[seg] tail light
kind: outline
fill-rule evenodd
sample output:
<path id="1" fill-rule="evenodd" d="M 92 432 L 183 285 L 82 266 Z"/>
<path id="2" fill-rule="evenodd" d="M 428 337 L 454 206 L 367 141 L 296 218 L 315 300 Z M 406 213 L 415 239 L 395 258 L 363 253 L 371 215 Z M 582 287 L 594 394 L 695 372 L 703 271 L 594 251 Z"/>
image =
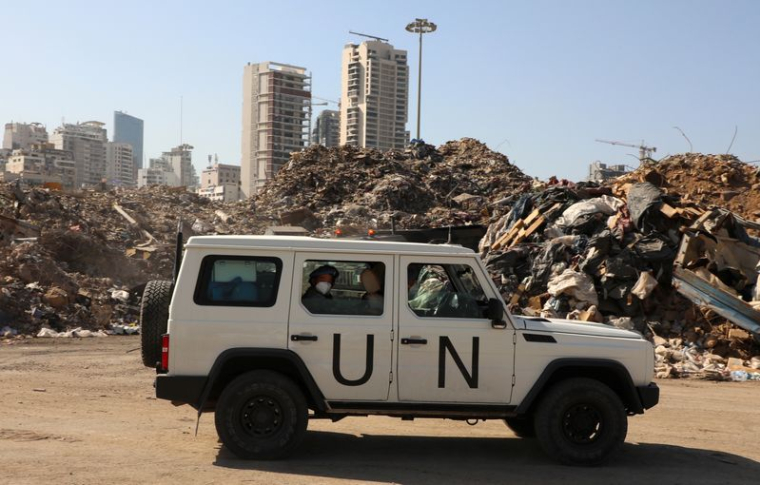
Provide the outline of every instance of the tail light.
<path id="1" fill-rule="evenodd" d="M 163 334 L 162 337 L 161 360 L 161 370 L 165 372 L 168 371 L 169 357 L 169 344 L 170 338 L 169 334 Z"/>

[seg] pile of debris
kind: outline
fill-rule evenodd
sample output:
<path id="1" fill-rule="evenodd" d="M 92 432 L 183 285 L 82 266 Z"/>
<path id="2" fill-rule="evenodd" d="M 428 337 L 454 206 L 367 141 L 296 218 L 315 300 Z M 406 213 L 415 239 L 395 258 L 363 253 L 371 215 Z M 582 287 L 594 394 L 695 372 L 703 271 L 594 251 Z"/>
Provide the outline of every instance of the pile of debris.
<path id="1" fill-rule="evenodd" d="M 488 222 L 508 207 L 517 194 L 530 190 L 534 181 L 509 162 L 505 155 L 492 151 L 477 140 L 464 138 L 458 141 L 450 141 L 437 149 L 430 145 L 418 144 L 403 150 L 382 151 L 349 147 L 329 148 L 314 146 L 293 155 L 289 161 L 256 197 L 255 202 L 258 216 L 270 220 L 304 225 L 309 229 L 354 229 L 358 232 L 365 232 L 369 229 L 390 228 L 393 218 L 401 229 Z M 293 218 L 292 209 L 298 210 L 298 216 Z"/>
<path id="2" fill-rule="evenodd" d="M 760 261 L 760 241 L 742 229 L 748 223 L 724 210 L 708 210 L 711 199 L 699 199 L 695 195 L 717 194 L 723 180 L 699 186 L 695 182 L 682 191 L 666 179 L 674 172 L 673 163 L 647 168 L 618 180 L 610 187 L 601 187 L 591 184 L 554 183 L 537 192 L 522 195 L 508 213 L 490 225 L 479 247 L 485 263 L 514 312 L 538 317 L 563 318 L 603 323 L 638 331 L 658 342 L 658 374 L 662 376 L 716 373 L 726 378 L 730 372 L 729 359 L 739 359 L 744 363 L 760 353 L 750 333 L 728 322 L 727 317 L 757 332 L 760 315 L 753 322 L 754 300 L 760 300 L 756 267 Z M 745 165 L 725 157 L 690 156 L 693 162 L 680 160 L 678 173 L 693 173 L 715 158 L 715 165 L 749 177 L 752 170 Z M 709 234 L 686 254 L 681 254 L 683 234 L 691 231 Z M 701 279 L 723 290 L 714 305 L 700 305 L 712 296 L 711 290 L 694 279 Z M 705 251 L 709 238 L 722 238 L 720 250 Z M 693 289 L 695 284 L 701 292 L 698 296 Z M 656 179 L 655 174 L 668 174 Z"/>
<path id="3" fill-rule="evenodd" d="M 736 213 L 745 218 L 752 220 L 760 218 L 760 172 L 758 167 L 744 163 L 732 155 L 708 155 L 696 153 L 688 153 L 670 156 L 655 164 L 646 164 L 629 174 L 617 179 L 616 184 L 620 186 L 628 183 L 648 181 L 670 194 L 680 195 L 683 202 L 691 202 L 705 206 L 713 206 L 722 207 Z"/>
<path id="4" fill-rule="evenodd" d="M 251 208 L 244 202 L 229 204 L 216 203 L 188 192 L 183 188 L 154 187 L 137 190 L 94 191 L 69 193 L 38 188 L 22 190 L 15 184 L 0 185 L 0 327 L 8 327 L 7 334 L 37 334 L 42 326 L 59 333 L 78 326 L 86 330 L 112 328 L 118 333 L 131 333 L 139 311 L 139 301 L 144 284 L 149 280 L 170 278 L 174 262 L 176 232 L 181 219 L 185 237 L 195 234 L 245 234 L 262 233 L 266 224 L 251 218 Z"/>

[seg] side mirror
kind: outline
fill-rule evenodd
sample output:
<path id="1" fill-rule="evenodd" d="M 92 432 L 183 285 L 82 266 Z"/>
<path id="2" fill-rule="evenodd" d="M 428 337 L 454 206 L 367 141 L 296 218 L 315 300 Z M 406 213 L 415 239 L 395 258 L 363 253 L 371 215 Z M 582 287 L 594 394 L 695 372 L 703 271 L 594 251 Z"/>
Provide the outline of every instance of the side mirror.
<path id="1" fill-rule="evenodd" d="M 506 328 L 506 322 L 503 317 L 504 317 L 504 308 L 502 303 L 499 299 L 491 298 L 488 302 L 488 309 L 487 307 L 488 316 L 491 320 L 492 328 L 502 329 Z"/>

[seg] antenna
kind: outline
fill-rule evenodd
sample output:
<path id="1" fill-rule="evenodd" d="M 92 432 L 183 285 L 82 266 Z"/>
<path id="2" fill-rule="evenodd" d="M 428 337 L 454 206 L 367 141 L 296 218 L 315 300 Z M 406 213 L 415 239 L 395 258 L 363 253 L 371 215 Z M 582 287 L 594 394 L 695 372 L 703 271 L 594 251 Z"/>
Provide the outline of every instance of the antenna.
<path id="1" fill-rule="evenodd" d="M 180 147 L 183 143 L 183 97 L 181 94 L 180 99 Z"/>
<path id="2" fill-rule="evenodd" d="M 349 31 L 349 34 L 351 34 L 359 36 L 373 39 L 384 42 L 389 42 L 389 40 L 387 39 L 371 35 L 361 33 L 352 31 Z"/>

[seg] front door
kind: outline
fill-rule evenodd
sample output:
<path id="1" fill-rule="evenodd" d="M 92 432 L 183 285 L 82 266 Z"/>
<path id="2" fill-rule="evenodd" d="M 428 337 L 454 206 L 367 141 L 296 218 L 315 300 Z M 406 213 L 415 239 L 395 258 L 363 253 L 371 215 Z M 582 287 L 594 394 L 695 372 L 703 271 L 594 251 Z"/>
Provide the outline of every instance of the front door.
<path id="1" fill-rule="evenodd" d="M 402 283 L 398 289 L 399 334 L 397 379 L 399 400 L 444 403 L 509 403 L 511 397 L 514 350 L 513 344 L 514 330 L 509 326 L 505 329 L 494 328 L 484 312 L 489 298 L 498 298 L 479 266 L 475 266 L 470 258 L 401 256 L 400 279 Z"/>
<path id="2" fill-rule="evenodd" d="M 331 401 L 350 400 L 384 401 L 388 399 L 392 356 L 393 302 L 389 296 L 393 294 L 393 256 L 380 254 L 366 255 L 342 255 L 314 252 L 298 252 L 295 257 L 289 327 L 289 349 L 301 357 L 326 399 Z M 330 283 L 328 291 L 324 283 Z"/>

